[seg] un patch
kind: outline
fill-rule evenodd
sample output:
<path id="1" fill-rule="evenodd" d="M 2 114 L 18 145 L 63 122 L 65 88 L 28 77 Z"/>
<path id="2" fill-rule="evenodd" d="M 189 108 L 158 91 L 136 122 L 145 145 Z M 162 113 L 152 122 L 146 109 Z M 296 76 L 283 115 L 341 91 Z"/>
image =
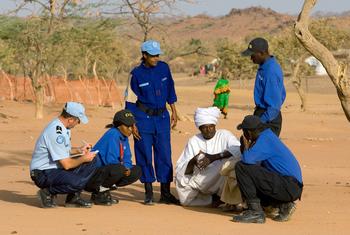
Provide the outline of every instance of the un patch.
<path id="1" fill-rule="evenodd" d="M 63 135 L 59 135 L 56 139 L 56 143 L 61 144 L 65 143 L 65 137 Z"/>

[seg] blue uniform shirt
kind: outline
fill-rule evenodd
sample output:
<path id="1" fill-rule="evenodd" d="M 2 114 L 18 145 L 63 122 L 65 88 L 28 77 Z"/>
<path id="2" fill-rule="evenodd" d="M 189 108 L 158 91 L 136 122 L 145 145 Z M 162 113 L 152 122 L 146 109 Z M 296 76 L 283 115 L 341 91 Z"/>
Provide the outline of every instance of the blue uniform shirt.
<path id="1" fill-rule="evenodd" d="M 38 139 L 36 143 L 31 162 L 30 167 L 30 171 L 35 169 L 42 170 L 62 168 L 58 161 L 67 158 L 70 156 L 71 145 L 70 141 L 71 135 L 70 130 L 65 127 L 58 117 L 56 118 L 48 124 L 43 131 Z"/>
<path id="2" fill-rule="evenodd" d="M 281 67 L 273 56 L 270 56 L 263 64 L 259 66 L 256 76 L 254 91 L 254 97 L 255 105 L 266 110 L 260 118 L 263 123 L 271 121 L 277 117 L 284 101 L 286 96 L 286 93 L 283 81 L 283 73 Z"/>
<path id="3" fill-rule="evenodd" d="M 128 169 L 132 168 L 131 152 L 130 149 L 128 138 L 121 133 L 118 128 L 113 127 L 108 130 L 99 140 L 93 148 L 93 150 L 99 150 L 98 154 L 98 158 L 97 165 L 102 166 L 113 164 L 117 164 L 121 163 Z"/>
<path id="4" fill-rule="evenodd" d="M 146 105 L 147 107 L 156 109 L 159 108 L 165 108 L 166 103 L 172 104 L 177 101 L 177 97 L 175 92 L 174 83 L 170 70 L 169 66 L 165 62 L 159 61 L 155 67 L 147 67 L 142 63 L 131 71 L 132 78 L 131 79 L 131 88 L 136 95 L 138 100 L 142 103 Z"/>
<path id="5" fill-rule="evenodd" d="M 269 128 L 261 132 L 255 144 L 249 149 L 244 151 L 242 155 L 242 161 L 247 164 L 257 164 L 261 163 L 261 167 L 262 166 L 273 172 L 275 172 L 285 176 L 292 176 L 296 179 L 302 184 L 302 176 L 300 167 L 298 162 L 293 154 Z"/>
<path id="6" fill-rule="evenodd" d="M 175 91 L 174 82 L 168 64 L 159 60 L 155 67 L 147 67 L 142 63 L 131 71 L 131 78 L 130 85 L 138 100 L 149 108 L 156 109 L 164 108 L 165 110 L 160 116 L 149 116 L 131 103 L 127 103 L 127 107 L 134 115 L 136 120 L 136 124 L 140 132 L 147 133 L 159 133 L 170 132 L 170 119 L 168 111 L 166 109 L 166 103 L 173 104 L 178 100 Z"/>

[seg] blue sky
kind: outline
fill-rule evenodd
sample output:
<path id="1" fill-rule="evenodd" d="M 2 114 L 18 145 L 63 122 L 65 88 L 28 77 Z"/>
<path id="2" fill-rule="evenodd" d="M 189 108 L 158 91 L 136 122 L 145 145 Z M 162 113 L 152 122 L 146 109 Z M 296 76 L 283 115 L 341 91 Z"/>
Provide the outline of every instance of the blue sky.
<path id="1" fill-rule="evenodd" d="M 194 0 L 197 4 L 179 4 L 176 13 L 180 13 L 186 15 L 195 15 L 203 13 L 213 16 L 218 16 L 227 14 L 232 8 L 245 8 L 253 6 L 261 6 L 266 8 L 270 8 L 278 12 L 284 13 L 295 14 L 299 13 L 304 1 L 302 0 Z M 350 11 L 350 0 L 319 0 L 315 7 L 313 11 L 335 12 L 339 13 L 345 11 Z M 4 12 L 14 7 L 13 0 L 0 0 L 0 12 Z"/>

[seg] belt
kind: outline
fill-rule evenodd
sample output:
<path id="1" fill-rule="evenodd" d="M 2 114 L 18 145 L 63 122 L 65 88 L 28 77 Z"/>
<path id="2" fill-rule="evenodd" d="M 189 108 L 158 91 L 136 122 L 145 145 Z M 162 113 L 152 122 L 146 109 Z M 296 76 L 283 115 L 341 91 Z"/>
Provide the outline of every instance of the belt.
<path id="1" fill-rule="evenodd" d="M 137 107 L 148 115 L 151 116 L 159 116 L 163 114 L 163 113 L 166 109 L 165 107 L 163 108 L 156 109 L 152 109 L 143 104 L 140 101 L 136 101 L 136 105 Z"/>

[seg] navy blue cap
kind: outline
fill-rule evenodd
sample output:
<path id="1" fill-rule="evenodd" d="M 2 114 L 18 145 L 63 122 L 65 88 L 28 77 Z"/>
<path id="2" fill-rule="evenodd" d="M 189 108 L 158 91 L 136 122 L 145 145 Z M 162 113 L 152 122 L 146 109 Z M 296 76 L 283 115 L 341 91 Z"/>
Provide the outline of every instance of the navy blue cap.
<path id="1" fill-rule="evenodd" d="M 266 39 L 262 38 L 254 38 L 249 44 L 247 49 L 240 54 L 243 56 L 250 56 L 257 52 L 264 52 L 268 51 L 268 43 Z"/>
<path id="2" fill-rule="evenodd" d="M 245 116 L 241 124 L 240 123 L 237 127 L 238 130 L 245 129 L 253 130 L 258 128 L 262 123 L 259 117 L 254 115 L 249 115 Z"/>

